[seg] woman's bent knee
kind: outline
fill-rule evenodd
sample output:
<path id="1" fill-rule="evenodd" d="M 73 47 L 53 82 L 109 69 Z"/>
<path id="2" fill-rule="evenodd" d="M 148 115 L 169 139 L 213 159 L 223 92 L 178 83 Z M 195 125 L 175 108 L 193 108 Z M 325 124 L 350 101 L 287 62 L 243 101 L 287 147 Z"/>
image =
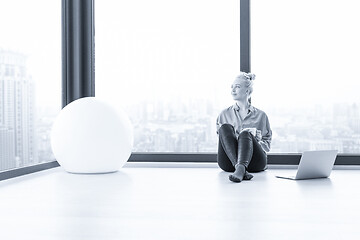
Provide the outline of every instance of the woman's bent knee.
<path id="1" fill-rule="evenodd" d="M 224 123 L 226 124 L 221 125 L 221 128 L 220 126 L 218 133 L 219 131 L 219 134 L 229 133 L 233 133 L 234 131 L 234 127 L 230 124 Z"/>
<path id="2" fill-rule="evenodd" d="M 247 131 L 242 131 L 241 133 L 240 131 L 239 138 L 244 137 L 251 137 L 252 136 L 251 132 Z"/>

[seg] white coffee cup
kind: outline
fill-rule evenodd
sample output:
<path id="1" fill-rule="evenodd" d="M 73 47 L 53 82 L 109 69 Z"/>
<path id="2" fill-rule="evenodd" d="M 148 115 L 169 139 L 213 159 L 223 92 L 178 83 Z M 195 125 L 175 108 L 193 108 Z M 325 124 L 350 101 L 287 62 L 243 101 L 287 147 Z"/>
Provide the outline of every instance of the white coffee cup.
<path id="1" fill-rule="evenodd" d="M 241 132 L 244 131 L 248 131 L 249 132 L 254 136 L 256 136 L 256 130 L 258 129 L 254 128 L 244 128 L 244 130 L 243 128 Z"/>

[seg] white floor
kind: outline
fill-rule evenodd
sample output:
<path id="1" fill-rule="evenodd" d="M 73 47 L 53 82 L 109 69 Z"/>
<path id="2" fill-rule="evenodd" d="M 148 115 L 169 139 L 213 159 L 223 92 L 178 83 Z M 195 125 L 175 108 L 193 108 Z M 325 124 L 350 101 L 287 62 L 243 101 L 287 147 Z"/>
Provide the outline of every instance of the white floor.
<path id="1" fill-rule="evenodd" d="M 0 182 L 0 239 L 157 239 L 328 239 L 360 239 L 360 170 L 334 170 L 329 179 L 294 181 L 275 178 L 276 174 L 291 174 L 295 169 L 272 169 L 256 174 L 253 180 L 237 184 L 228 181 L 228 173 L 223 172 L 213 164 L 179 164 L 173 167 L 160 164 L 150 167 L 144 165 L 130 164 L 117 173 L 100 175 L 83 175 L 69 174 L 58 168 Z"/>

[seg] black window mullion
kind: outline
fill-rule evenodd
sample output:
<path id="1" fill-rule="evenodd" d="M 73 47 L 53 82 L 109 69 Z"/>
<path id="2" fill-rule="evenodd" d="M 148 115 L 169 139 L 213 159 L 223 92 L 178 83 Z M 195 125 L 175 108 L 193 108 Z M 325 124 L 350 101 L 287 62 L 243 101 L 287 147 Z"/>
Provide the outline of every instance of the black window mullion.
<path id="1" fill-rule="evenodd" d="M 84 97 L 95 96 L 94 51 L 94 13 L 93 9 L 94 5 L 94 0 L 62 0 L 62 82 L 62 106 L 64 107 L 69 103 L 77 99 Z"/>
<path id="2" fill-rule="evenodd" d="M 240 0 L 240 71 L 245 72 L 251 72 L 250 40 L 250 0 Z"/>

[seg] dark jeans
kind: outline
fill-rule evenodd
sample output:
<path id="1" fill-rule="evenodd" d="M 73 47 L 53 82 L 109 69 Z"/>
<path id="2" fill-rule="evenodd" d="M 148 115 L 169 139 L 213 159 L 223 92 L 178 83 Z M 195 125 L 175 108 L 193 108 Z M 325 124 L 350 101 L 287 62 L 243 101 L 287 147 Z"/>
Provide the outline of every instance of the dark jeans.
<path id="1" fill-rule="evenodd" d="M 267 167 L 267 156 L 260 145 L 252 134 L 246 131 L 242 131 L 237 139 L 234 129 L 232 125 L 228 124 L 223 124 L 219 130 L 219 139 L 218 152 L 217 159 L 219 167 L 223 170 L 227 172 L 235 172 L 235 165 L 239 163 L 244 165 L 247 171 L 252 172 L 259 172 L 265 170 Z"/>

